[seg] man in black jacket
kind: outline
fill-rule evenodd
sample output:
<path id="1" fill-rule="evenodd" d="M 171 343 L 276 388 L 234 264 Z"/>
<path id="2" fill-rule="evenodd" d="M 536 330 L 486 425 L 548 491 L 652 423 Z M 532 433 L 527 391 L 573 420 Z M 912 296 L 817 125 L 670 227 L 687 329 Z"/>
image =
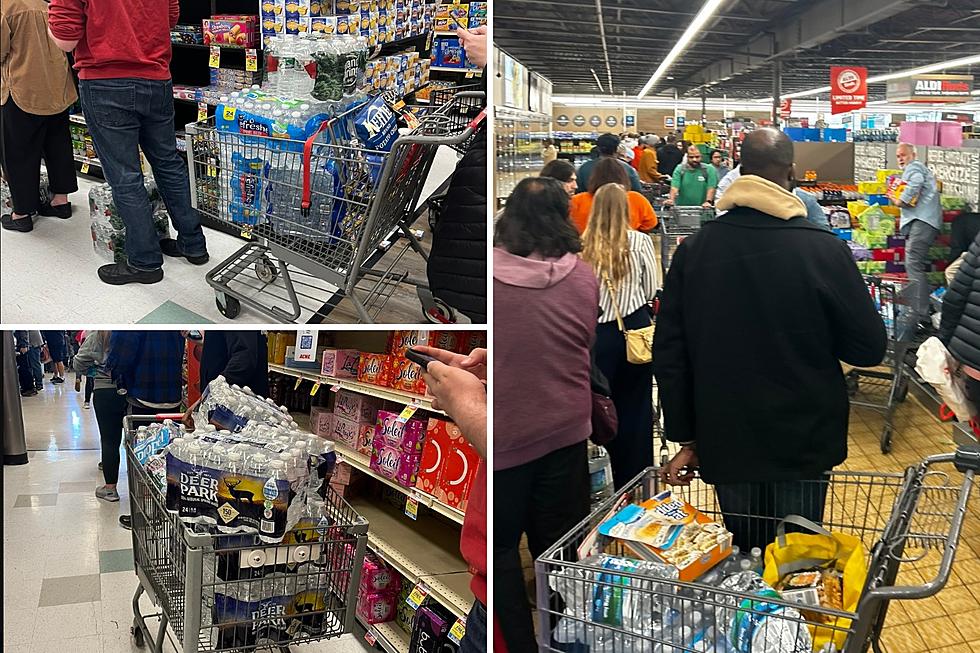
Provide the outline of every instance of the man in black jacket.
<path id="1" fill-rule="evenodd" d="M 872 366 L 881 362 L 886 348 L 885 328 L 846 245 L 832 234 L 806 221 L 806 207 L 792 192 L 793 144 L 784 133 L 768 128 L 750 133 L 742 147 L 742 177 L 730 186 L 718 207 L 728 211 L 679 244 L 666 278 L 654 344 L 654 365 L 665 417 L 666 437 L 683 446 L 662 472 L 666 482 L 687 485 L 698 466 L 703 480 L 714 485 L 727 526 L 739 547 L 764 547 L 773 539 L 776 522 L 788 514 L 799 514 L 816 522 L 822 519 L 825 484 L 814 481 L 847 458 L 849 402 L 840 360 L 855 366 Z"/>
<path id="2" fill-rule="evenodd" d="M 210 330 L 205 333 L 200 362 L 199 387 L 201 394 L 211 381 L 221 374 L 228 383 L 249 388 L 262 397 L 267 397 L 269 393 L 267 336 L 260 331 L 234 331 Z M 186 410 L 183 421 L 190 429 L 195 427 L 192 414 L 196 404 Z"/>

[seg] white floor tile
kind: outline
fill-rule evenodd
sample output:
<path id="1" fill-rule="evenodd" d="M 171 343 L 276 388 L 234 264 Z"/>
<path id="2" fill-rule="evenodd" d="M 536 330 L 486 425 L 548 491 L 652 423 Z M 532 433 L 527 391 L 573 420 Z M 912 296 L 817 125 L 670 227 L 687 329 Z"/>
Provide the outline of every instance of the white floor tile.
<path id="1" fill-rule="evenodd" d="M 3 638 L 5 649 L 11 651 L 24 645 L 29 645 L 32 639 L 35 613 L 36 608 L 19 608 L 16 603 L 8 603 L 5 584 L 5 596 L 3 616 L 3 623 L 4 627 Z"/>
<path id="2" fill-rule="evenodd" d="M 62 640 L 66 634 L 72 634 L 78 637 L 98 635 L 102 632 L 102 623 L 99 617 L 101 608 L 100 603 L 80 603 L 65 605 L 37 608 L 32 640 L 35 644 L 40 641 Z M 71 650 L 69 649 L 51 649 L 55 650 Z"/>
<path id="3" fill-rule="evenodd" d="M 59 639 L 54 641 L 42 640 L 35 640 L 30 649 L 30 653 L 52 653 L 55 651 L 63 651 L 73 653 L 103 653 L 103 646 L 101 638 L 97 635 L 88 636 L 68 639 Z"/>

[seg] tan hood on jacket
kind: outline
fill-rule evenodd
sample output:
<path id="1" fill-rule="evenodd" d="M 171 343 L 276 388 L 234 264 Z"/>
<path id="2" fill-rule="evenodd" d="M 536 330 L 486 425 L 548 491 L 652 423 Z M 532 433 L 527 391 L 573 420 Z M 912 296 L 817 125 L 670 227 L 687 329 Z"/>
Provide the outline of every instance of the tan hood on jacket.
<path id="1" fill-rule="evenodd" d="M 774 217 L 786 220 L 796 217 L 804 217 L 808 214 L 806 208 L 802 201 L 791 192 L 768 180 L 755 175 L 743 175 L 730 185 L 717 205 L 718 210 L 727 211 L 737 207 L 746 207 L 755 209 Z"/>

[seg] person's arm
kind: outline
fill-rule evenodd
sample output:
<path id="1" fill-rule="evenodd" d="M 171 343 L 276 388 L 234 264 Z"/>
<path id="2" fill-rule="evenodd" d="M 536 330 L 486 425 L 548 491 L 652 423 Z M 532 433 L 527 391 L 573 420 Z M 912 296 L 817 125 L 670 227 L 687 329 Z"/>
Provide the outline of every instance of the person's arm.
<path id="1" fill-rule="evenodd" d="M 421 373 L 433 398 L 433 407 L 446 412 L 458 425 L 462 434 L 477 450 L 481 457 L 485 459 L 487 451 L 486 434 L 487 429 L 486 388 L 487 359 L 485 349 L 474 349 L 468 357 L 432 347 L 416 347 L 420 351 L 435 358 Z"/>
<path id="2" fill-rule="evenodd" d="M 658 218 L 652 206 L 647 198 L 641 194 L 634 194 L 632 203 L 636 205 L 638 212 L 639 221 L 636 230 L 643 232 L 649 232 L 656 228 L 658 224 Z"/>
<path id="3" fill-rule="evenodd" d="M 696 440 L 692 373 L 683 318 L 683 270 L 686 253 L 686 245 L 683 241 L 676 250 L 665 280 L 653 344 L 654 369 L 663 409 L 666 438 L 674 442 L 692 442 Z"/>
<path id="4" fill-rule="evenodd" d="M 6 16 L 0 16 L 0 65 L 5 63 L 9 54 L 12 31 Z"/>
<path id="5" fill-rule="evenodd" d="M 649 180 L 656 180 L 661 176 L 658 170 L 659 162 L 655 150 L 651 149 L 644 149 L 641 161 L 645 175 Z"/>
<path id="6" fill-rule="evenodd" d="M 101 363 L 103 354 L 100 347 L 101 339 L 96 332 L 91 332 L 95 335 L 91 335 L 84 340 L 73 358 L 72 365 L 75 372 L 79 374 L 86 374 L 90 368 Z"/>
<path id="7" fill-rule="evenodd" d="M 179 20 L 180 10 L 179 0 L 170 0 L 169 11 L 169 22 L 171 30 L 177 25 Z"/>
<path id="8" fill-rule="evenodd" d="M 963 314 L 973 287 L 973 281 L 977 276 L 977 268 L 980 263 L 980 235 L 978 235 L 964 256 L 955 275 L 943 297 L 942 305 L 941 320 L 938 337 L 947 347 Z"/>
<path id="9" fill-rule="evenodd" d="M 48 33 L 59 49 L 68 52 L 73 51 L 79 41 L 84 36 L 85 26 L 84 0 L 51 0 L 48 9 Z"/>
<path id="10" fill-rule="evenodd" d="M 247 385 L 248 381 L 253 375 L 257 366 L 260 362 L 264 368 L 268 364 L 266 360 L 259 360 L 258 349 L 258 342 L 260 335 L 258 331 L 240 332 L 229 332 L 224 333 L 227 357 L 227 362 L 221 374 L 231 383 L 242 385 Z"/>
<path id="11" fill-rule="evenodd" d="M 656 295 L 658 287 L 657 261 L 652 240 L 649 236 L 643 235 L 640 247 L 640 255 L 643 263 L 642 268 L 642 279 L 641 279 L 644 295 L 648 302 L 653 300 Z"/>
<path id="12" fill-rule="evenodd" d="M 20 353 L 24 353 L 30 348 L 28 331 L 24 330 L 16 330 L 13 332 L 16 348 Z"/>
<path id="13" fill-rule="evenodd" d="M 907 186 L 899 198 L 898 205 L 905 207 L 911 207 L 920 195 L 925 184 L 926 179 L 925 175 L 917 166 L 908 172 L 908 177 L 906 180 Z"/>
<path id="14" fill-rule="evenodd" d="M 709 165 L 707 169 L 708 190 L 706 194 L 706 203 L 709 205 L 713 204 L 715 199 L 716 190 L 718 183 L 717 174 L 713 167 Z"/>
<path id="15" fill-rule="evenodd" d="M 631 186 L 631 190 L 638 192 L 642 191 L 643 188 L 637 172 L 632 166 L 624 162 L 627 171 L 630 178 Z"/>
<path id="16" fill-rule="evenodd" d="M 671 186 L 669 198 L 665 204 L 669 205 L 673 205 L 679 192 L 681 180 L 681 167 L 677 166 L 674 171 L 671 180 Z"/>
<path id="17" fill-rule="evenodd" d="M 858 269 L 848 248 L 843 241 L 834 241 L 834 248 L 828 266 L 824 267 L 829 274 L 824 275 L 819 291 L 828 314 L 830 332 L 833 338 L 834 355 L 841 361 L 857 367 L 870 367 L 880 364 L 884 357 L 887 344 L 887 336 L 882 318 L 876 309 L 865 281 Z"/>

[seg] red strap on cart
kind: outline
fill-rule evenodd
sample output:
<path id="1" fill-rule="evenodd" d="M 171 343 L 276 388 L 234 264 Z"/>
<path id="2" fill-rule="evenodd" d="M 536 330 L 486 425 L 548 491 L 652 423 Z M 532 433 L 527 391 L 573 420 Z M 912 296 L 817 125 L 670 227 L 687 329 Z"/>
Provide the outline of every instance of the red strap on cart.
<path id="1" fill-rule="evenodd" d="M 305 216 L 311 205 L 311 196 L 310 183 L 311 167 L 310 163 L 313 143 L 316 139 L 333 121 L 332 120 L 321 123 L 317 130 L 307 138 L 304 145 L 303 160 L 303 192 L 302 197 L 301 206 Z"/>
<path id="2" fill-rule="evenodd" d="M 956 419 L 956 415 L 949 407 L 946 403 L 942 403 L 939 408 L 938 413 L 940 420 L 944 422 L 948 422 L 952 421 Z"/>

